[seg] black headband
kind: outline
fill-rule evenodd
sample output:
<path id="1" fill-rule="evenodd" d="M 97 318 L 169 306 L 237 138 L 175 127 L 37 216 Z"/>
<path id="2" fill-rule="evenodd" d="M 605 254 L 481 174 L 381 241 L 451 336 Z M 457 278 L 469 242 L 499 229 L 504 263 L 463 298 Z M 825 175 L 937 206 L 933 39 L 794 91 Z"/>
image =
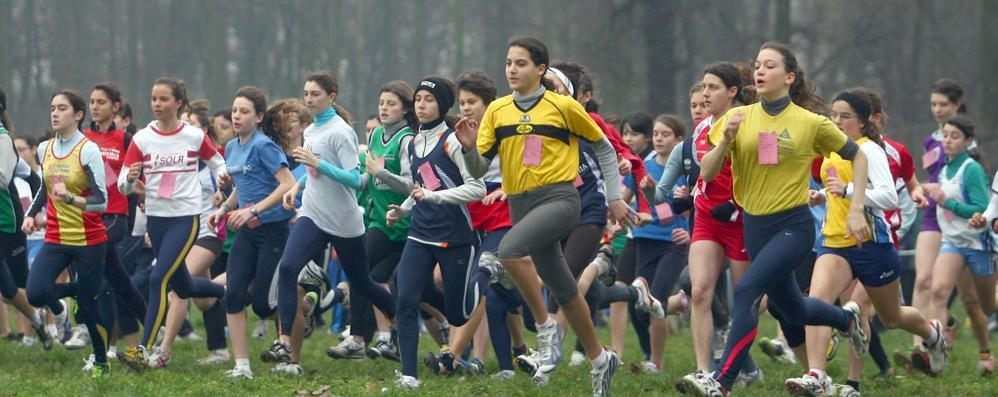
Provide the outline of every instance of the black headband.
<path id="1" fill-rule="evenodd" d="M 841 100 L 847 102 L 856 112 L 859 117 L 864 120 L 869 120 L 872 111 L 868 101 L 853 93 L 848 91 L 845 91 L 838 94 L 832 102 Z"/>

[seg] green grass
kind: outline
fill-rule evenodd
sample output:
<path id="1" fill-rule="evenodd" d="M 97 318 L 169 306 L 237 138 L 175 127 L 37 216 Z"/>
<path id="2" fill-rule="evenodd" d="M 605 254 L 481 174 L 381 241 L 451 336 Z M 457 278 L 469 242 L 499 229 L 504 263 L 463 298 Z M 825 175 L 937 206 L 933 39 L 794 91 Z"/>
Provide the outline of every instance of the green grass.
<path id="1" fill-rule="evenodd" d="M 132 396 L 157 395 L 180 396 L 291 396 L 301 393 L 318 396 L 407 395 L 459 396 L 581 396 L 590 394 L 589 366 L 571 368 L 564 364 L 559 368 L 546 388 L 538 389 L 520 372 L 514 380 L 502 382 L 483 377 L 437 377 L 421 366 L 420 373 L 423 386 L 418 392 L 401 392 L 393 388 L 394 372 L 399 364 L 384 360 L 357 362 L 333 361 L 324 354 L 325 348 L 339 340 L 321 330 L 306 342 L 304 360 L 305 374 L 299 378 L 270 373 L 271 365 L 258 361 L 259 352 L 267 348 L 275 335 L 271 334 L 261 340 L 251 340 L 252 364 L 256 378 L 252 381 L 226 379 L 222 372 L 232 366 L 201 367 L 195 361 L 206 354 L 203 342 L 177 342 L 173 361 L 168 368 L 136 374 L 127 372 L 123 366 L 113 362 L 110 375 L 97 381 L 79 370 L 90 350 L 67 351 L 59 345 L 47 352 L 38 347 L 25 348 L 16 343 L 0 342 L 0 396 Z M 952 359 L 943 376 L 934 379 L 918 374 L 886 380 L 875 379 L 876 365 L 869 359 L 862 383 L 863 396 L 998 396 L 998 380 L 973 376 L 976 365 L 976 344 L 969 329 L 962 327 Z M 675 380 L 693 369 L 693 356 L 688 329 L 669 338 L 663 375 L 634 375 L 623 366 L 612 382 L 615 396 L 676 396 L 673 386 Z M 753 352 L 765 374 L 765 381 L 745 389 L 736 389 L 734 396 L 756 396 L 785 395 L 783 380 L 803 373 L 799 367 L 783 366 L 769 360 L 753 346 Z M 900 331 L 890 331 L 883 336 L 888 352 L 910 346 L 910 336 Z M 845 351 L 848 347 L 844 340 L 838 356 L 830 365 L 828 371 L 837 381 L 844 381 L 846 372 Z M 639 359 L 640 355 L 633 333 L 629 336 L 625 355 L 627 360 Z M 774 335 L 776 322 L 764 315 L 759 335 Z M 430 339 L 424 336 L 421 342 L 421 352 L 437 351 Z M 491 373 L 497 368 L 493 357 L 487 364 Z M 608 329 L 599 329 L 601 337 L 608 341 Z M 311 394 L 328 386 L 328 394 Z M 565 346 L 571 346 L 575 338 L 570 336 Z"/>

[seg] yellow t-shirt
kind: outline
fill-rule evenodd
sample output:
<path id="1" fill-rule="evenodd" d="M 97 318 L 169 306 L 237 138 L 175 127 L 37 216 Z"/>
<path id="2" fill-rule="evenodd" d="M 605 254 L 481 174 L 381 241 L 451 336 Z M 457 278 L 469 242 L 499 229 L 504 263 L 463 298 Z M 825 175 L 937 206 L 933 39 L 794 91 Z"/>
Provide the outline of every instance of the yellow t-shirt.
<path id="1" fill-rule="evenodd" d="M 503 190 L 508 194 L 517 194 L 540 187 L 562 182 L 573 182 L 578 174 L 579 151 L 577 137 L 593 142 L 603 139 L 603 133 L 580 104 L 573 98 L 546 91 L 533 107 L 521 110 L 510 95 L 493 101 L 486 110 L 479 129 L 477 147 L 480 154 L 489 159 L 499 156 Z"/>
<path id="2" fill-rule="evenodd" d="M 811 166 L 815 158 L 824 156 L 843 147 L 849 138 L 827 118 L 811 112 L 792 103 L 777 116 L 772 116 L 765 112 L 760 103 L 731 109 L 714 123 L 710 132 L 710 140 L 715 145 L 722 139 L 728 119 L 738 111 L 743 112 L 743 120 L 734 141 L 729 147 L 729 155 L 732 161 L 733 193 L 736 202 L 740 204 L 749 215 L 765 215 L 777 213 L 807 204 Z M 776 133 L 778 149 L 777 164 L 761 166 L 759 156 L 759 135 L 765 132 Z"/>
<path id="3" fill-rule="evenodd" d="M 846 238 L 846 221 L 851 203 L 850 199 L 827 194 L 827 210 L 822 231 L 824 240 L 823 245 L 832 248 L 843 248 L 857 245 L 853 237 Z M 824 159 L 820 168 L 820 177 L 823 184 L 827 184 L 830 168 L 834 167 L 838 179 L 844 184 L 848 184 L 853 181 L 853 169 L 852 162 L 841 158 L 837 153 L 832 153 Z M 864 137 L 856 140 L 857 146 L 870 139 Z M 863 242 L 871 240 L 869 238 Z"/>

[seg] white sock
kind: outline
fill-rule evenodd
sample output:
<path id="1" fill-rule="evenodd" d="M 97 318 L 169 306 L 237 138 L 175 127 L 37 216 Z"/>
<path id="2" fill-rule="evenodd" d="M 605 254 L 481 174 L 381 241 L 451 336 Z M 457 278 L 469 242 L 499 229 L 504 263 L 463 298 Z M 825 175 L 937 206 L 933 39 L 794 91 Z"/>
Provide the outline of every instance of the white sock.
<path id="1" fill-rule="evenodd" d="M 117 354 L 117 347 L 115 346 L 110 346 L 108 349 L 108 353 L 115 354 Z"/>
<path id="2" fill-rule="evenodd" d="M 539 332 L 542 328 L 546 329 L 549 328 L 553 328 L 557 323 L 553 320 L 555 319 L 549 317 L 547 321 L 548 322 L 546 322 L 542 324 L 535 323 L 536 326 Z"/>
<path id="3" fill-rule="evenodd" d="M 245 368 L 249 369 L 250 367 L 250 360 L 247 358 L 238 358 L 236 359 L 235 360 L 235 366 L 238 368 Z"/>
<path id="4" fill-rule="evenodd" d="M 602 349 L 599 355 L 595 358 L 591 360 L 591 364 L 594 369 L 602 368 L 607 362 L 609 355 L 605 349 Z"/>
<path id="5" fill-rule="evenodd" d="M 386 342 L 390 340 L 391 336 L 391 332 L 382 331 L 378 331 L 380 332 L 377 332 L 377 340 L 380 341 L 384 341 Z"/>

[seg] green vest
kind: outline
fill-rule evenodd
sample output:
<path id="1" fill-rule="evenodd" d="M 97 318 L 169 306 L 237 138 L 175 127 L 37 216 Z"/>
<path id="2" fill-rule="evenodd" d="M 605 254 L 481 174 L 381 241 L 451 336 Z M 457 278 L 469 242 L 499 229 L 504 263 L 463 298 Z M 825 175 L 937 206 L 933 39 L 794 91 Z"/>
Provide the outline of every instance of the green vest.
<path id="1" fill-rule="evenodd" d="M 12 200 L 20 200 L 20 197 L 12 197 L 8 186 L 0 186 L 0 232 L 10 234 L 15 233 L 20 226 L 16 224 L 16 217 Z M 0 127 L 0 135 L 10 135 L 4 127 Z M 11 147 L 17 157 L 16 148 L 12 142 Z M 10 183 L 13 186 L 13 177 Z"/>
<path id="2" fill-rule="evenodd" d="M 389 229 L 386 224 L 386 215 L 390 204 L 400 205 L 408 196 L 407 194 L 399 194 L 374 176 L 369 174 L 366 188 L 370 195 L 370 205 L 367 209 L 369 214 L 368 228 L 376 228 L 382 230 L 391 241 L 406 241 L 410 221 L 408 217 L 401 220 Z M 385 132 L 383 127 L 379 126 L 372 132 L 369 144 L 369 151 L 380 157 L 384 157 L 384 168 L 394 175 L 401 175 L 400 143 L 404 137 L 413 136 L 412 130 L 408 127 L 404 127 L 396 133 L 387 143 L 383 143 L 382 137 Z"/>

